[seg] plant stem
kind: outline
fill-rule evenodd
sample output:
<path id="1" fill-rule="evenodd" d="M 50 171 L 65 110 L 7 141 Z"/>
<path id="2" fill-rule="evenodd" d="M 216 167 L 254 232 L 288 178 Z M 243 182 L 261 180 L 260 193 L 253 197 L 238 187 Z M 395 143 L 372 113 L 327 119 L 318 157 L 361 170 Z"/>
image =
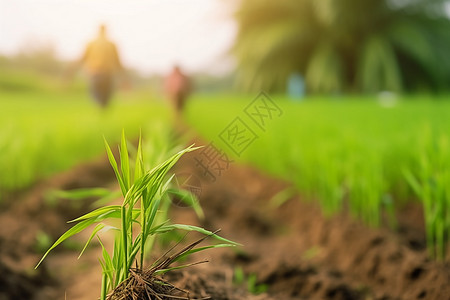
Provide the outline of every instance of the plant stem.
<path id="1" fill-rule="evenodd" d="M 144 201 L 142 201 L 141 204 L 141 225 L 142 231 L 141 244 L 140 263 L 140 267 L 142 271 L 144 267 L 145 248 L 146 238 L 146 223 L 145 212 Z"/>
<path id="2" fill-rule="evenodd" d="M 107 276 L 105 272 L 103 272 L 102 276 L 101 293 L 100 300 L 106 300 L 107 288 Z"/>
<path id="3" fill-rule="evenodd" d="M 128 276 L 128 261 L 127 263 L 128 255 L 128 237 L 127 233 L 128 229 L 127 228 L 126 207 L 122 205 L 121 211 L 122 231 L 122 246 L 124 255 L 123 259 L 124 277 L 125 280 Z"/>

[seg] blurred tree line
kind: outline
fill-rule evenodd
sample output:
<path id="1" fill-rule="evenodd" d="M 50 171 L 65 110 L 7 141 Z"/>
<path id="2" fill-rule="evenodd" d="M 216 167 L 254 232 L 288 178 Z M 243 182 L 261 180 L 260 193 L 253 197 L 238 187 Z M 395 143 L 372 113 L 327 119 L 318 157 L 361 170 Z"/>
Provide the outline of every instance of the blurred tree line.
<path id="1" fill-rule="evenodd" d="M 15 54 L 7 56 L 0 54 L 0 91 L 17 92 L 25 92 L 48 91 L 52 92 L 63 91 L 80 92 L 85 93 L 87 88 L 87 80 L 82 75 L 82 69 L 78 70 L 77 74 L 72 75 L 70 66 L 73 62 L 62 60 L 57 56 L 57 52 L 53 44 L 49 43 L 29 42 L 20 50 Z M 228 74 L 224 76 L 219 76 L 211 75 L 206 73 L 198 72 L 199 73 L 189 74 L 194 84 L 194 88 L 196 92 L 205 93 L 211 93 L 228 91 L 234 80 L 234 73 Z M 127 70 L 127 76 L 134 88 L 145 91 L 149 94 L 163 94 L 163 86 L 165 74 L 143 74 L 138 71 L 128 67 Z"/>
<path id="2" fill-rule="evenodd" d="M 255 90 L 284 91 L 288 77 L 295 72 L 302 74 L 309 93 L 373 93 L 385 90 L 396 92 L 438 92 L 448 90 L 450 86 L 450 20 L 445 9 L 449 1 L 439 0 L 251 0 L 242 0 L 235 16 L 239 29 L 236 42 L 232 51 L 236 56 L 238 64 L 237 82 L 246 90 Z"/>
<path id="3" fill-rule="evenodd" d="M 19 50 L 17 54 L 10 56 L 0 56 L 0 69 L 4 71 L 13 69 L 17 70 L 28 71 L 33 70 L 41 74 L 55 75 L 61 72 L 64 67 L 64 63 L 57 59 L 56 52 L 52 44 L 48 43 L 44 44 L 29 42 Z"/>
<path id="4" fill-rule="evenodd" d="M 15 91 L 27 91 L 43 89 L 47 89 L 54 85 L 54 79 L 62 73 L 67 64 L 57 59 L 54 47 L 50 44 L 27 43 L 17 54 L 8 56 L 0 55 L 0 90 Z"/>

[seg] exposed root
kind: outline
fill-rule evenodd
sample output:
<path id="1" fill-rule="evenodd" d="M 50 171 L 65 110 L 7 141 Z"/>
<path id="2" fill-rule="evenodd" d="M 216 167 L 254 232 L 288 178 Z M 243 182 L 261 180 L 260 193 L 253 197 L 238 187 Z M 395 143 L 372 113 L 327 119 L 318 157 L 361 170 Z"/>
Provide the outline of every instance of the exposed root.
<path id="1" fill-rule="evenodd" d="M 196 298 L 191 298 L 188 291 L 182 289 L 175 286 L 158 276 L 155 276 L 151 269 L 144 271 L 133 269 L 131 269 L 129 278 L 116 288 L 107 299 L 110 300 L 202 300 L 211 299 L 210 297 Z"/>
<path id="2" fill-rule="evenodd" d="M 177 260 L 182 255 L 191 250 L 209 236 L 206 236 L 194 242 L 169 257 L 167 252 L 155 262 L 151 268 L 145 270 L 137 269 L 130 269 L 130 276 L 118 286 L 108 295 L 107 300 L 201 300 L 212 299 L 209 297 L 195 298 L 191 298 L 189 292 L 180 288 L 176 287 L 162 278 L 159 274 L 167 272 L 171 264 Z M 184 266 L 186 267 L 206 262 L 208 261 L 202 261 Z M 217 231 L 212 234 L 218 233 Z"/>

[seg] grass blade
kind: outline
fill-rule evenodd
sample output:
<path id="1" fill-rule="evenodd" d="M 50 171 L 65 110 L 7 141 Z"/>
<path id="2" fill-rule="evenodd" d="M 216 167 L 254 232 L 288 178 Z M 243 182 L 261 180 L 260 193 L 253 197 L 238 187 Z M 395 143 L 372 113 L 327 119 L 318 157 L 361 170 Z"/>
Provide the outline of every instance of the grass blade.
<path id="1" fill-rule="evenodd" d="M 120 154 L 121 170 L 123 182 L 125 189 L 125 190 L 129 190 L 130 186 L 130 175 L 129 156 L 127 146 L 127 142 L 124 131 L 122 131 L 122 136 L 120 150 Z"/>
<path id="2" fill-rule="evenodd" d="M 194 194 L 187 190 L 181 189 L 168 189 L 167 192 L 176 196 L 184 203 L 189 206 L 193 209 L 200 220 L 204 220 L 204 213 L 202 208 L 201 207 L 197 198 Z"/>
<path id="3" fill-rule="evenodd" d="M 163 233 L 178 229 L 178 230 L 191 231 L 195 231 L 201 233 L 205 235 L 211 236 L 218 240 L 237 246 L 243 246 L 240 244 L 224 238 L 214 233 L 203 228 L 192 225 L 178 224 L 170 224 L 161 227 L 157 229 L 156 230 L 155 232 L 159 233 Z"/>
<path id="4" fill-rule="evenodd" d="M 116 160 L 115 159 L 110 147 L 105 138 L 104 139 L 105 147 L 106 149 L 108 158 L 111 165 L 114 171 L 119 184 L 122 192 L 122 195 L 125 196 L 127 192 L 127 190 L 125 187 L 122 177 L 119 172 Z"/>
<path id="5" fill-rule="evenodd" d="M 35 269 L 38 267 L 47 256 L 50 252 L 52 250 L 67 239 L 76 234 L 80 232 L 89 226 L 95 223 L 96 219 L 87 219 L 75 225 L 63 234 L 47 251 L 43 256 L 36 266 Z"/>
<path id="6" fill-rule="evenodd" d="M 81 221 L 87 219 L 98 217 L 99 217 L 105 214 L 116 212 L 120 212 L 121 206 L 115 205 L 111 206 L 108 206 L 99 208 L 82 216 L 68 222 L 71 223 Z"/>

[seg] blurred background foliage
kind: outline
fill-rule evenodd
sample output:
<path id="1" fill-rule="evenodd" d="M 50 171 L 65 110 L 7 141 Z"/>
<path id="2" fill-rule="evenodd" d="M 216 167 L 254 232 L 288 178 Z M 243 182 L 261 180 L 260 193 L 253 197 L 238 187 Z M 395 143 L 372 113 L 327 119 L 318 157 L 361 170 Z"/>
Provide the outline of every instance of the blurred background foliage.
<path id="1" fill-rule="evenodd" d="M 238 34 L 232 52 L 236 57 L 238 65 L 237 81 L 239 86 L 248 91 L 257 91 L 262 89 L 270 91 L 284 91 L 289 76 L 294 73 L 300 73 L 305 80 L 307 92 L 332 94 L 349 93 L 373 93 L 385 90 L 396 92 L 441 92 L 450 88 L 450 20 L 444 11 L 448 1 L 438 0 L 295 0 L 243 0 L 235 15 L 238 26 Z"/>
<path id="2" fill-rule="evenodd" d="M 88 83 L 81 69 L 75 74 L 71 74 L 71 70 L 70 66 L 73 62 L 59 58 L 53 44 L 49 43 L 29 43 L 14 55 L 4 55 L 0 54 L 0 98 L 2 93 L 27 92 L 73 92 L 86 93 Z M 127 76 L 134 88 L 145 91 L 151 95 L 163 96 L 162 88 L 165 74 L 144 74 L 138 70 L 127 67 Z M 212 93 L 229 89 L 233 85 L 234 79 L 234 73 L 224 75 L 226 76 L 213 75 L 205 73 L 190 74 L 195 84 L 195 91 L 202 92 Z"/>

